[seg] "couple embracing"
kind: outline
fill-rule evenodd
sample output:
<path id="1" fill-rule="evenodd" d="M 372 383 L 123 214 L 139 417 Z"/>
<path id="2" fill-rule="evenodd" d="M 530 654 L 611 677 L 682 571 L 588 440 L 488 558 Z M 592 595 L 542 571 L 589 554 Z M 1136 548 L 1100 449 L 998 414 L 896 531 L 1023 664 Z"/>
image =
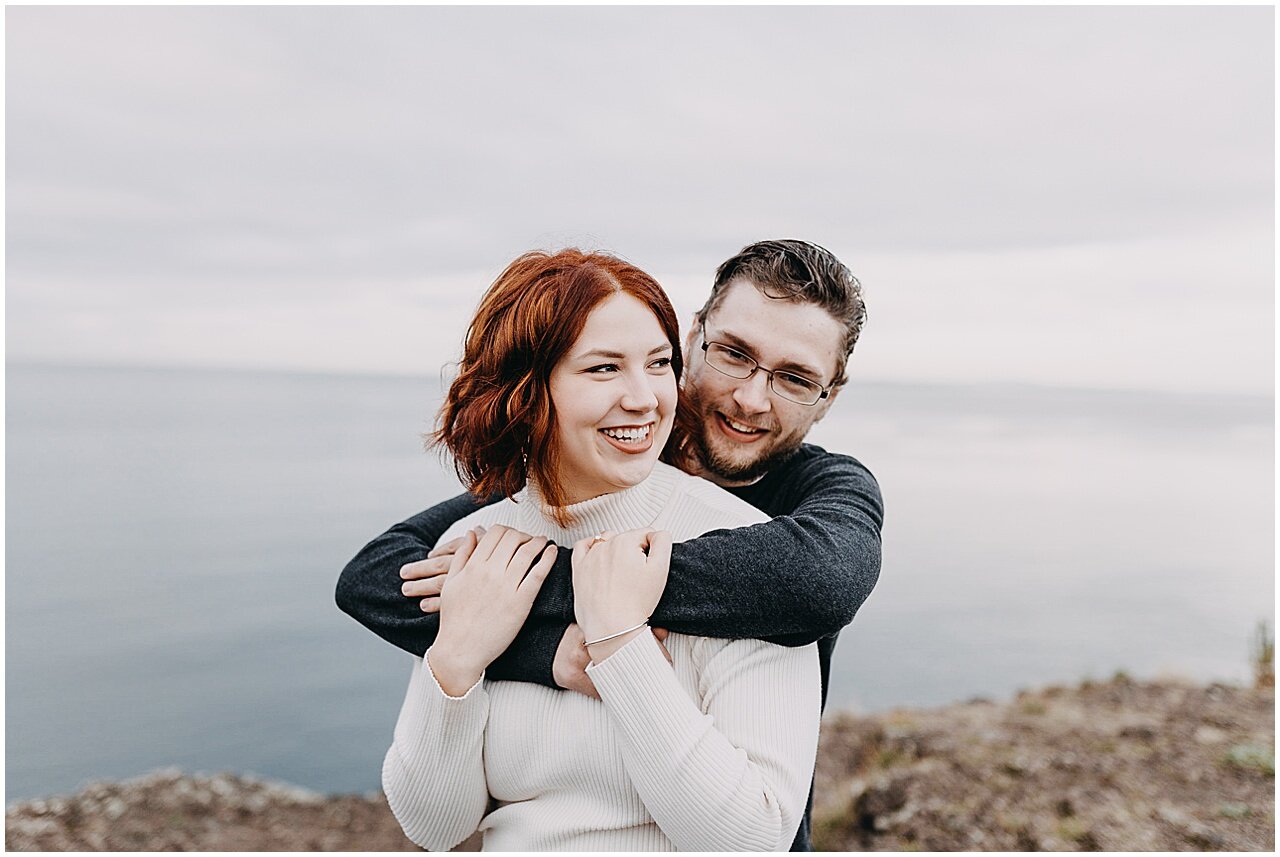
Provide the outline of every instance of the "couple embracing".
<path id="1" fill-rule="evenodd" d="M 718 268 L 710 295 L 682 343 L 673 307 L 654 278 L 613 256 L 570 250 L 527 254 L 512 262 L 486 292 L 467 334 L 459 375 L 449 387 L 432 440 L 448 449 L 468 492 L 391 528 L 366 546 L 345 568 L 338 585 L 338 605 L 380 636 L 415 655 L 412 675 L 381 775 L 388 802 L 409 839 L 431 850 L 447 850 L 482 830 L 485 850 L 810 850 L 809 819 L 818 731 L 836 637 L 869 594 L 879 574 L 882 503 L 877 482 L 859 461 L 802 442 L 838 397 L 865 315 L 860 284 L 829 251 L 805 241 L 781 240 L 753 243 Z"/>

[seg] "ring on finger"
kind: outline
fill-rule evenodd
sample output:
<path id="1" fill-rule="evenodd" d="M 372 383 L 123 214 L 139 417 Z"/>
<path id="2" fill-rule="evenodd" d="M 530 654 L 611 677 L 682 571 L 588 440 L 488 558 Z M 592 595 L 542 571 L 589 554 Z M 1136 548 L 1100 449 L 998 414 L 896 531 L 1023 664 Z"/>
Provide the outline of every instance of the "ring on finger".
<path id="1" fill-rule="evenodd" d="M 607 542 L 607 537 L 602 533 L 598 534 L 591 540 L 590 545 L 593 546 L 597 543 Z"/>

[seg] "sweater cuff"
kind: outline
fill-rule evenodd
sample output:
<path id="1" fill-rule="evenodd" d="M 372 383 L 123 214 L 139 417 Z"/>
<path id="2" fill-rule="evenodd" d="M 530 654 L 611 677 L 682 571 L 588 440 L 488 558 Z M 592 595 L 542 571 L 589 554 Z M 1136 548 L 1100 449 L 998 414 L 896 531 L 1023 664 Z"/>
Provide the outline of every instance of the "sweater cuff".
<path id="1" fill-rule="evenodd" d="M 430 680 L 431 684 L 441 696 L 448 700 L 460 701 L 468 699 L 483 683 L 485 678 L 484 670 L 478 679 L 466 692 L 459 696 L 454 696 L 450 694 L 441 687 L 430 666 L 429 655 L 430 649 L 423 655 L 421 669 Z"/>
<path id="2" fill-rule="evenodd" d="M 585 671 L 602 694 L 606 687 L 615 687 L 621 684 L 634 684 L 636 678 L 640 677 L 642 683 L 654 678 L 659 681 L 667 680 L 674 681 L 674 671 L 661 650 L 660 645 L 650 629 L 646 628 L 632 640 L 599 663 L 588 664 Z"/>

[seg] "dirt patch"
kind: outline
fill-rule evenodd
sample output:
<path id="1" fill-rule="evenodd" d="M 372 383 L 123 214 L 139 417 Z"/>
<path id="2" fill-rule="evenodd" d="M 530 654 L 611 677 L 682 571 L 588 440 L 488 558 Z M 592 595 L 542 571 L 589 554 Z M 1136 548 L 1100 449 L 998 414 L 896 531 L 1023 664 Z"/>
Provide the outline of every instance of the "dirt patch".
<path id="1" fill-rule="evenodd" d="M 929 710 L 905 710 L 870 717 L 831 716 L 824 724 L 817 776 L 814 844 L 822 850 L 1274 850 L 1274 692 L 1219 685 L 1200 687 L 1172 682 L 1136 683 L 1121 676 L 1109 682 L 1023 693 L 1009 703 L 974 702 Z M 136 780 L 94 784 L 74 796 L 21 803 L 6 811 L 7 850 L 346 850 L 355 851 L 418 850 L 402 834 L 381 795 L 328 797 L 285 785 L 227 774 L 203 778 L 164 770 Z"/>
<path id="2" fill-rule="evenodd" d="M 1214 685 L 1199 687 L 1172 682 L 1138 683 L 1120 676 L 1109 682 L 1023 693 L 1006 705 L 978 702 L 925 711 L 902 711 L 874 717 L 837 716 L 825 724 L 815 812 L 815 845 L 823 850 L 1071 850 L 1274 850 L 1274 691 Z"/>
<path id="3" fill-rule="evenodd" d="M 19 851 L 108 850 L 209 850 L 232 851 L 315 850 L 392 851 L 420 850 L 404 837 L 381 795 L 328 797 L 289 786 L 228 774 L 206 777 L 187 777 L 176 771 L 160 771 L 132 781 L 94 784 L 71 797 L 26 802 L 6 810 L 6 849 Z"/>

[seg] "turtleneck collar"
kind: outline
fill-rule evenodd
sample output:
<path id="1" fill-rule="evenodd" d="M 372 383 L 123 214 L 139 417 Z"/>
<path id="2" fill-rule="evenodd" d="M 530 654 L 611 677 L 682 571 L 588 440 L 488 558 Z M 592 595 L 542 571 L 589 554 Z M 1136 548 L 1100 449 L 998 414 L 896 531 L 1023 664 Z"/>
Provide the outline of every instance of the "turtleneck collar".
<path id="1" fill-rule="evenodd" d="M 651 526 L 670 498 L 681 472 L 662 462 L 657 462 L 650 476 L 635 486 L 565 507 L 573 523 L 567 528 L 559 527 L 550 516 L 544 513 L 541 495 L 532 483 L 515 495 L 518 528 L 532 534 L 545 534 L 559 545 L 570 547 L 578 540 L 594 536 L 606 529 L 617 532 Z"/>

